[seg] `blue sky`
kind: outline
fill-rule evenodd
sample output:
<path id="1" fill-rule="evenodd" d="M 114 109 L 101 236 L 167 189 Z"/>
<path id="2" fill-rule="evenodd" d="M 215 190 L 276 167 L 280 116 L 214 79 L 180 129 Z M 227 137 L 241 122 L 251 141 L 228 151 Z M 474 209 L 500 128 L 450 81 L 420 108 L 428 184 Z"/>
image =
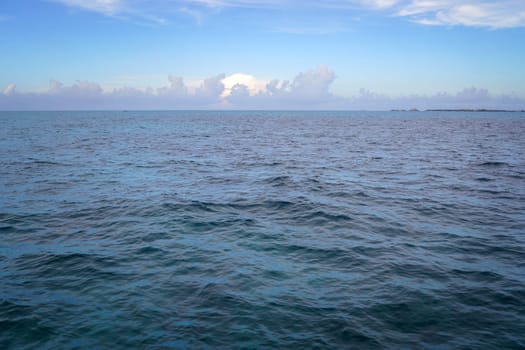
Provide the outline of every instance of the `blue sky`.
<path id="1" fill-rule="evenodd" d="M 336 0 L 324 1 L 268 0 L 2 0 L 0 7 L 0 86 L 3 91 L 0 101 L 0 109 L 35 108 L 89 108 L 90 104 L 121 108 L 130 100 L 144 108 L 208 107 L 213 108 L 274 106 L 296 108 L 304 107 L 366 109 L 403 107 L 401 103 L 434 107 L 432 101 L 440 101 L 448 106 L 525 107 L 525 0 Z M 457 100 L 469 96 L 468 103 Z M 65 104 L 58 97 L 72 100 Z"/>

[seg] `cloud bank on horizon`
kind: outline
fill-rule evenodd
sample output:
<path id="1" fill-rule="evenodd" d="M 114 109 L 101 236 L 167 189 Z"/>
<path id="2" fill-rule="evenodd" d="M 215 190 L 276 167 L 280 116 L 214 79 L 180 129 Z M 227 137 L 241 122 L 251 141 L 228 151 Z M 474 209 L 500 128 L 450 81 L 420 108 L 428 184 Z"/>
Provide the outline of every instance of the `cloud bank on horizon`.
<path id="1" fill-rule="evenodd" d="M 105 90 L 97 83 L 82 80 L 68 87 L 53 79 L 45 91 L 37 92 L 18 92 L 14 83 L 10 83 L 4 88 L 0 97 L 0 110 L 115 110 L 140 109 L 151 110 L 174 109 L 263 109 L 267 110 L 290 109 L 334 110 L 379 110 L 416 108 L 421 109 L 455 108 L 525 110 L 525 99 L 512 95 L 491 95 L 487 89 L 472 87 L 464 89 L 456 93 L 439 92 L 432 95 L 415 95 L 392 97 L 362 89 L 354 96 L 346 97 L 335 95 L 329 90 L 336 77 L 335 73 L 326 66 L 321 65 L 314 69 L 300 73 L 291 81 L 275 79 L 267 82 L 259 80 L 254 76 L 238 73 L 228 76 L 220 74 L 203 79 L 198 86 L 188 86 L 180 76 L 168 76 L 168 85 L 156 88 L 139 89 L 131 87 L 124 87 Z"/>
<path id="2" fill-rule="evenodd" d="M 100 13 L 107 16 L 126 18 L 137 18 L 141 20 L 162 23 L 170 22 L 167 13 L 174 12 L 184 13 L 195 18 L 199 23 L 205 14 L 219 11 L 224 8 L 263 9 L 286 9 L 290 11 L 307 8 L 314 9 L 334 9 L 339 11 L 360 9 L 362 10 L 380 12 L 387 16 L 403 18 L 422 25 L 445 26 L 485 27 L 495 29 L 525 27 L 525 1 L 521 0 L 335 0 L 329 1 L 295 0 L 159 0 L 154 3 L 138 0 L 52 0 L 67 6 Z"/>

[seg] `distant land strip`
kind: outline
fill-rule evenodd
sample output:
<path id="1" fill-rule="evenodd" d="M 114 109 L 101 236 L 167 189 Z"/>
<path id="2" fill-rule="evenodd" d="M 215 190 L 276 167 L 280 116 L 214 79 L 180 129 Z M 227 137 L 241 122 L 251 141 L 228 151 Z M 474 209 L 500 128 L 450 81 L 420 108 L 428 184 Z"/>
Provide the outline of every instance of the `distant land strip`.
<path id="1" fill-rule="evenodd" d="M 426 109 L 425 112 L 525 112 L 525 110 L 516 110 L 494 109 Z M 404 112 L 408 111 L 413 112 L 420 112 L 420 110 L 414 108 L 412 109 L 393 109 L 390 111 L 395 112 Z"/>

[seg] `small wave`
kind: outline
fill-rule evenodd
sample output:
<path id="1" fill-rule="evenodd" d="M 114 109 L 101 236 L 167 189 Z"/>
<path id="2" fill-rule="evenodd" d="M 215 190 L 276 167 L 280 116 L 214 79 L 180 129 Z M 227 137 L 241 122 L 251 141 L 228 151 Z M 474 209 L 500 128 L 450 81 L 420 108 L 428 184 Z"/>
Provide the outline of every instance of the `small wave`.
<path id="1" fill-rule="evenodd" d="M 350 217 L 350 216 L 342 214 L 333 214 L 322 210 L 319 210 L 305 215 L 300 218 L 306 220 L 310 221 L 314 221 L 320 224 L 326 222 L 324 221 L 329 222 L 335 223 L 340 222 L 346 222 L 354 220 Z"/>
<path id="2" fill-rule="evenodd" d="M 0 158 L 0 330 L 0 349 L 147 348 L 355 348 L 359 349 L 402 348 L 519 348 L 525 343 L 522 328 L 525 303 L 523 218 L 525 159 L 521 151 L 525 122 L 518 118 L 495 118 L 486 132 L 476 117 L 414 114 L 380 118 L 381 114 L 354 114 L 305 113 L 187 112 L 116 113 L 65 115 L 63 120 L 39 118 L 46 130 L 18 123 L 18 118 L 2 118 L 8 125 L 0 129 L 6 148 Z M 44 134 L 69 136 L 40 138 Z"/>
<path id="3" fill-rule="evenodd" d="M 138 249 L 133 253 L 138 256 L 145 255 L 158 255 L 164 253 L 164 251 L 160 248 L 148 245 L 149 246 L 142 247 Z"/>
<path id="4" fill-rule="evenodd" d="M 485 162 L 478 164 L 478 166 L 483 167 L 496 167 L 509 166 L 511 165 L 505 162 L 495 161 L 488 161 L 486 162 Z"/>
<path id="5" fill-rule="evenodd" d="M 292 202 L 284 200 L 269 200 L 271 201 L 266 201 L 263 203 L 263 207 L 267 209 L 280 210 L 281 210 L 295 206 L 296 204 Z"/>
<path id="6" fill-rule="evenodd" d="M 475 180 L 481 182 L 491 182 L 495 180 L 489 178 L 483 177 L 478 177 L 480 178 L 476 178 Z"/>
<path id="7" fill-rule="evenodd" d="M 280 175 L 282 176 L 277 176 L 268 178 L 262 181 L 265 183 L 273 185 L 278 187 L 279 186 L 284 186 L 289 185 L 290 181 L 291 183 L 291 178 L 290 176 Z"/>
<path id="8" fill-rule="evenodd" d="M 50 253 L 46 254 L 26 254 L 16 258 L 19 262 L 18 267 L 26 271 L 30 271 L 35 277 L 44 278 L 58 274 L 77 276 L 86 275 L 95 275 L 101 277 L 109 277 L 113 278 L 115 274 L 109 271 L 111 268 L 115 267 L 115 263 L 114 259 L 98 255 L 82 253 L 69 253 L 55 254 Z"/>
<path id="9" fill-rule="evenodd" d="M 68 166 L 71 164 L 62 163 L 54 161 L 46 160 L 41 160 L 32 158 L 28 158 L 28 159 L 30 162 L 30 164 L 33 164 L 43 166 Z"/>
<path id="10" fill-rule="evenodd" d="M 5 225 L 7 226 L 1 225 L 0 228 L 0 232 L 8 233 L 15 232 L 16 232 L 16 227 L 11 225 Z"/>

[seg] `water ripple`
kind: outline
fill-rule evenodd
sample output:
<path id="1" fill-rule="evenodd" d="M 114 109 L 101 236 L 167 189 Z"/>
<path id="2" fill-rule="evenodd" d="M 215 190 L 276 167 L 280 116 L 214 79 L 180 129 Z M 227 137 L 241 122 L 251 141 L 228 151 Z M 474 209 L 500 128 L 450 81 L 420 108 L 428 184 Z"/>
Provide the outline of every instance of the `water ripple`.
<path id="1" fill-rule="evenodd" d="M 0 112 L 0 148 L 0 349 L 155 348 L 356 348 L 361 349 L 438 348 L 516 349 L 525 347 L 525 185 L 525 121 L 524 114 L 303 112 Z"/>

